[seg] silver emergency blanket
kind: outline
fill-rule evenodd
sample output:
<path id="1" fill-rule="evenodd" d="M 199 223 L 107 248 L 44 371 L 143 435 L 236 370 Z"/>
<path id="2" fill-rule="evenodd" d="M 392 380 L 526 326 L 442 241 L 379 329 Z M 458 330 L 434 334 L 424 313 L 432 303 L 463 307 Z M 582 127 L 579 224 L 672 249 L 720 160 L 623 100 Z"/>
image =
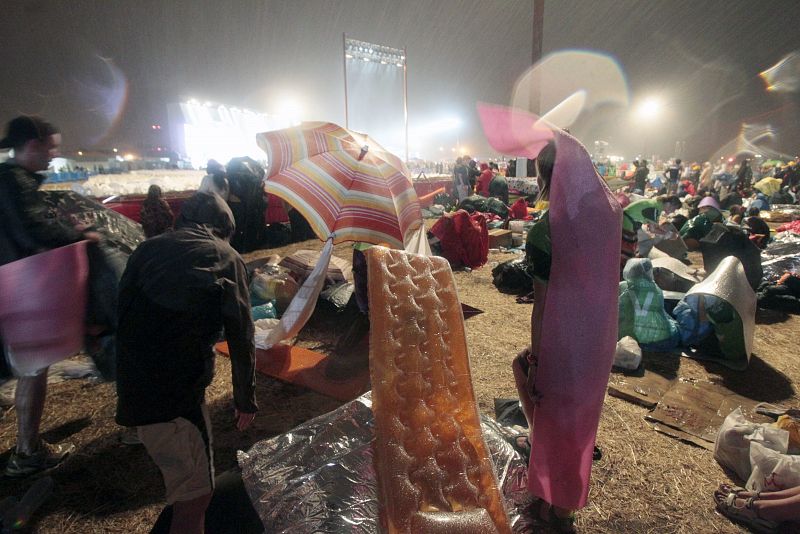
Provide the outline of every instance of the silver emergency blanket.
<path id="1" fill-rule="evenodd" d="M 379 514 L 372 446 L 374 435 L 371 393 L 369 392 L 335 410 L 311 420 L 284 434 L 254 444 L 248 452 L 240 451 L 238 457 L 245 487 L 256 511 L 268 532 L 279 534 L 324 533 L 379 533 Z M 515 532 L 526 532 L 531 526 L 527 517 L 518 512 L 530 503 L 526 487 L 527 469 L 522 458 L 505 439 L 503 427 L 487 417 L 481 416 L 483 435 L 491 453 L 500 485 Z"/>
<path id="2" fill-rule="evenodd" d="M 773 282 L 786 272 L 796 272 L 800 271 L 800 242 L 792 241 L 776 241 L 768 245 L 766 249 L 761 252 L 761 256 L 764 280 Z"/>

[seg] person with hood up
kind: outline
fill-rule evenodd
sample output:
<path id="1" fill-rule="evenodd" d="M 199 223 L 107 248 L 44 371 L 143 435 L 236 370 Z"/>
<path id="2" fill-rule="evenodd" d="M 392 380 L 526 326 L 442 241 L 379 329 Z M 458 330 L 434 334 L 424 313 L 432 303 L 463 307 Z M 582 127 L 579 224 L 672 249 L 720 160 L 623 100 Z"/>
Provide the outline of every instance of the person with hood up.
<path id="1" fill-rule="evenodd" d="M 638 255 L 638 231 L 644 224 L 658 224 L 661 212 L 664 208 L 660 199 L 643 199 L 631 203 L 623 209 L 621 250 L 620 263 L 620 278 L 622 278 L 623 272 L 628 261 Z"/>
<path id="2" fill-rule="evenodd" d="M 120 283 L 117 343 L 117 424 L 137 428 L 139 438 L 162 472 L 169 506 L 162 513 L 159 523 L 171 523 L 171 532 L 199 533 L 203 531 L 204 517 L 214 489 L 214 478 L 211 427 L 205 403 L 205 390 L 212 380 L 214 368 L 214 346 L 224 329 L 230 351 L 236 424 L 240 431 L 248 427 L 257 411 L 255 399 L 255 357 L 254 334 L 244 261 L 228 242 L 234 231 L 234 220 L 229 208 L 219 195 L 199 192 L 183 204 L 174 231 L 146 240 L 131 255 Z"/>
<path id="3" fill-rule="evenodd" d="M 696 251 L 700 249 L 700 240 L 710 232 L 714 223 L 723 221 L 721 210 L 718 202 L 714 197 L 708 196 L 702 199 L 698 205 L 699 214 L 688 221 L 683 226 L 680 231 L 680 235 L 683 239 L 687 247 L 691 251 Z"/>
<path id="4" fill-rule="evenodd" d="M 478 178 L 477 183 L 476 190 L 477 194 L 485 197 L 489 197 L 489 186 L 494 176 L 489 166 L 486 162 L 480 162 L 480 174 Z"/>
<path id="5" fill-rule="evenodd" d="M 644 350 L 659 352 L 672 350 L 680 344 L 681 338 L 677 322 L 667 314 L 664 308 L 663 291 L 655 284 L 651 260 L 647 258 L 634 258 L 627 263 L 623 275 L 624 280 L 619 284 L 619 314 L 618 339 L 629 336 L 635 339 Z"/>

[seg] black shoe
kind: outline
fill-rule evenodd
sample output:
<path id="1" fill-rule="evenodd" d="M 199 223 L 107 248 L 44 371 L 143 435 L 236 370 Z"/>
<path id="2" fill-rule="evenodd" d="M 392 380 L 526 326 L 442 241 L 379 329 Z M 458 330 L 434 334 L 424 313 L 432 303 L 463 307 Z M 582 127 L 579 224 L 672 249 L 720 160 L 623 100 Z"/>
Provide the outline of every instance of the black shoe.
<path id="1" fill-rule="evenodd" d="M 5 474 L 7 477 L 18 478 L 27 477 L 54 467 L 60 463 L 71 453 L 75 451 L 75 445 L 68 443 L 63 443 L 51 445 L 41 441 L 37 451 L 29 455 L 17 452 L 13 452 L 5 468 Z"/>

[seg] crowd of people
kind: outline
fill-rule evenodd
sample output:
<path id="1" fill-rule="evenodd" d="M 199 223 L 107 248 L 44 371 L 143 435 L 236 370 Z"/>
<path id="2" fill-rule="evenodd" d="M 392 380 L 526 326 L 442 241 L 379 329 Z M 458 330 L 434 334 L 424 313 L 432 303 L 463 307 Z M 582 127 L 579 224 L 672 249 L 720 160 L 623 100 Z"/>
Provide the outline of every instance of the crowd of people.
<path id="1" fill-rule="evenodd" d="M 617 339 L 619 295 L 640 283 L 652 283 L 651 267 L 640 247 L 640 230 L 671 222 L 689 250 L 696 250 L 717 222 L 741 227 L 760 248 L 770 241 L 770 227 L 759 215 L 773 204 L 796 203 L 800 178 L 795 161 L 754 169 L 746 158 L 736 166 L 686 165 L 678 158 L 653 177 L 647 160 L 636 161 L 625 194 L 613 196 L 584 147 L 567 132 L 557 131 L 533 161 L 539 192 L 531 207 L 537 213 L 525 241 L 526 258 L 533 272 L 534 303 L 528 347 L 513 360 L 512 369 L 523 412 L 532 432 L 526 441 L 529 452 L 528 488 L 534 498 L 530 513 L 549 522 L 557 531 L 572 531 L 576 511 L 586 505 L 597 430 Z M 256 414 L 254 334 L 245 266 L 239 252 L 249 250 L 260 240 L 263 229 L 263 168 L 246 157 L 223 166 L 211 160 L 197 192 L 183 204 L 176 218 L 158 186 L 151 186 L 140 215 L 146 239 L 131 255 L 118 286 L 118 314 L 112 325 L 101 325 L 116 336 L 117 424 L 133 429 L 164 477 L 167 504 L 157 525 L 172 532 L 202 532 L 204 515 L 214 491 L 212 434 L 204 396 L 214 372 L 214 344 L 224 333 L 230 348 L 236 426 L 244 431 Z M 71 225 L 49 216 L 38 193 L 50 160 L 57 155 L 61 137 L 56 127 L 39 118 L 24 116 L 10 121 L 0 147 L 13 149 L 13 157 L 0 166 L 0 265 L 84 239 L 96 244 L 103 238 L 92 228 Z M 21 377 L 16 392 L 17 444 L 5 469 L 6 476 L 27 477 L 57 465 L 75 448 L 69 444 L 49 445 L 41 439 L 39 429 L 46 396 L 47 368 L 34 375 Z M 475 194 L 509 204 L 509 185 L 497 164 L 459 157 L 453 168 L 453 188 L 460 202 Z M 778 502 L 796 502 L 796 493 L 760 497 L 740 490 L 720 491 L 719 507 L 732 513 L 783 517 Z M 661 339 L 642 339 L 643 347 L 653 350 L 668 349 Z M 681 337 L 675 328 L 668 341 L 677 345 Z M 364 313 L 369 308 L 361 298 L 358 303 Z M 354 261 L 356 269 L 364 269 L 363 261 Z"/>

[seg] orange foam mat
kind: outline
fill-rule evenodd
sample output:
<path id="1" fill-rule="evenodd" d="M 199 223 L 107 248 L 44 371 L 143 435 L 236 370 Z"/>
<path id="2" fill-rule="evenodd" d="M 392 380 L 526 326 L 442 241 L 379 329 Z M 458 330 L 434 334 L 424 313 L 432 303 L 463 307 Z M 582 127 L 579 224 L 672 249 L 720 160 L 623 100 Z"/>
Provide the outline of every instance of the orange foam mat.
<path id="1" fill-rule="evenodd" d="M 511 530 L 489 451 L 483 439 L 471 379 L 462 311 L 449 265 L 444 258 L 420 256 L 382 247 L 373 247 L 367 250 L 370 312 L 370 359 L 376 432 L 374 459 L 377 476 L 381 524 L 388 533 L 463 534 L 510 534 Z"/>
<path id="2" fill-rule="evenodd" d="M 362 372 L 348 378 L 340 380 L 332 380 L 325 375 L 325 369 L 330 359 L 327 355 L 300 347 L 280 344 L 267 350 L 256 349 L 256 370 L 262 374 L 304 387 L 342 401 L 352 400 L 369 389 L 369 375 L 366 369 Z M 229 349 L 226 342 L 222 342 L 215 345 L 216 350 L 229 357 Z"/>

